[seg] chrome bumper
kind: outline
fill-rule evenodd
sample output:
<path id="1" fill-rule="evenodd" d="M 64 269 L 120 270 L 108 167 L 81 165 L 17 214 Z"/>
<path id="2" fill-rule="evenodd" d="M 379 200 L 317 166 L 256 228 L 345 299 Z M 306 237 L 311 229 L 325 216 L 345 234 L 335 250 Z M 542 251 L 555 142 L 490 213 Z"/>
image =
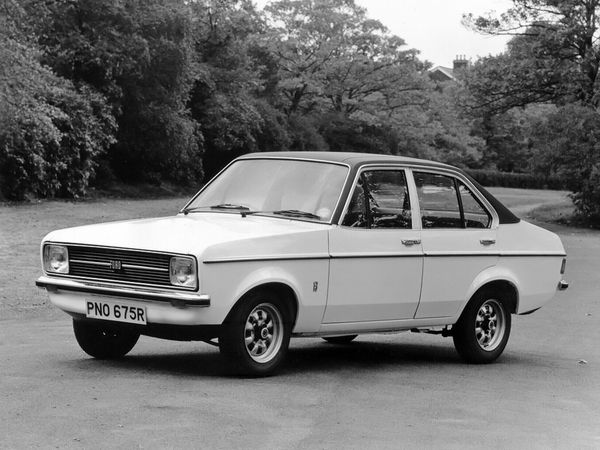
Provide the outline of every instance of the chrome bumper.
<path id="1" fill-rule="evenodd" d="M 206 307 L 210 306 L 210 296 L 203 294 L 201 295 L 184 292 L 168 292 L 148 289 L 140 287 L 118 287 L 105 285 L 105 284 L 80 281 L 68 279 L 59 279 L 43 276 L 36 280 L 36 286 L 40 288 L 44 288 L 51 292 L 64 291 L 77 292 L 141 300 L 170 302 L 174 307 L 193 306 L 197 306 Z"/>

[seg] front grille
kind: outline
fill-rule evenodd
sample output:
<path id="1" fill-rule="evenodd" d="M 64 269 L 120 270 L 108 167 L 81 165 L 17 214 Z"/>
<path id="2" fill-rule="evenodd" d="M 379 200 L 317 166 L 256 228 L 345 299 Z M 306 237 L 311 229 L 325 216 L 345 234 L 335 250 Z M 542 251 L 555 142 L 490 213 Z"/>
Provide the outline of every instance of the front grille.
<path id="1" fill-rule="evenodd" d="M 76 246 L 68 245 L 69 257 L 69 276 L 105 280 L 156 286 L 172 286 L 169 275 L 171 255 L 148 252 L 98 247 Z"/>

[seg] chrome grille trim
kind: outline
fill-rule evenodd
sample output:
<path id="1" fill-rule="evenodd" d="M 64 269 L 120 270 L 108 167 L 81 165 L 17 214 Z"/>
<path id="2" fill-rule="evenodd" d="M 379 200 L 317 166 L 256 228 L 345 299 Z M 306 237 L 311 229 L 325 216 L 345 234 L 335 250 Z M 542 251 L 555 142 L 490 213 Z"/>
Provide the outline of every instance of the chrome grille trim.
<path id="1" fill-rule="evenodd" d="M 95 281 L 105 283 L 112 283 L 125 286 L 158 288 L 181 291 L 197 291 L 199 287 L 184 287 L 171 285 L 170 276 L 170 261 L 173 256 L 183 256 L 193 258 L 197 265 L 196 258 L 191 255 L 143 250 L 78 244 L 46 242 L 45 245 L 54 244 L 67 246 L 69 254 L 69 273 L 64 275 L 51 273 L 47 275 L 73 279 Z M 115 261 L 120 263 L 116 268 L 112 268 Z"/>
<path id="2" fill-rule="evenodd" d="M 138 269 L 154 271 L 168 272 L 170 270 L 167 268 L 161 268 L 146 266 L 127 264 L 121 264 L 124 269 L 130 268 L 128 269 Z M 77 263 L 81 264 L 94 265 L 106 267 L 110 267 L 110 263 L 105 262 L 89 261 L 82 260 L 70 259 L 70 263 Z"/>

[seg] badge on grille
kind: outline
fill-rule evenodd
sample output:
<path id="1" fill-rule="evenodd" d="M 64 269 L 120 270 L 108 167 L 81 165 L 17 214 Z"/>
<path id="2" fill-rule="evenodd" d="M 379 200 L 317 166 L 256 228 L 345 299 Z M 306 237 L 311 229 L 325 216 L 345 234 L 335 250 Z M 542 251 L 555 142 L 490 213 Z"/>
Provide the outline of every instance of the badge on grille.
<path id="1" fill-rule="evenodd" d="M 110 260 L 110 269 L 114 271 L 118 271 L 122 270 L 122 261 L 118 260 Z"/>

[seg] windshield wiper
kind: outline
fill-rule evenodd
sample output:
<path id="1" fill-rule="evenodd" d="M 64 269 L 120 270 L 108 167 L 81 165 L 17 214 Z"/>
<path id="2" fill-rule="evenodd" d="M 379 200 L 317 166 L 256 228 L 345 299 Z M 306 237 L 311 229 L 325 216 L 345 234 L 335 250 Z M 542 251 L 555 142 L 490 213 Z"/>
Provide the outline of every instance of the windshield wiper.
<path id="1" fill-rule="evenodd" d="M 294 209 L 271 211 L 273 212 L 254 210 L 252 210 L 248 207 L 241 205 L 226 203 L 222 204 L 207 206 L 200 206 L 183 209 L 182 212 L 186 215 L 190 212 L 198 210 L 204 210 L 208 209 L 213 210 L 225 210 L 238 211 L 244 217 L 255 214 L 266 213 L 270 214 L 301 218 L 305 218 L 321 220 L 321 217 L 312 213 Z"/>
<path id="2" fill-rule="evenodd" d="M 289 209 L 291 210 L 283 210 L 273 211 L 272 214 L 279 215 L 281 215 L 293 217 L 300 217 L 305 218 L 316 219 L 321 220 L 321 217 L 312 213 L 299 210 Z"/>
<path id="3" fill-rule="evenodd" d="M 250 211 L 250 208 L 242 205 L 238 205 L 227 203 L 222 204 L 215 205 L 209 206 L 198 206 L 194 207 L 186 208 L 181 211 L 186 215 L 190 212 L 201 210 L 211 209 L 234 210 L 242 212 Z"/>
<path id="4" fill-rule="evenodd" d="M 199 210 L 206 209 L 206 207 L 201 206 L 199 207 L 195 207 L 185 208 L 180 211 L 184 213 L 184 215 L 188 215 L 189 212 L 191 212 Z"/>
<path id="5" fill-rule="evenodd" d="M 248 211 L 251 209 L 245 206 L 227 203 L 222 203 L 224 204 L 221 204 L 210 206 L 210 209 L 216 209 L 235 210 L 239 210 Z"/>

